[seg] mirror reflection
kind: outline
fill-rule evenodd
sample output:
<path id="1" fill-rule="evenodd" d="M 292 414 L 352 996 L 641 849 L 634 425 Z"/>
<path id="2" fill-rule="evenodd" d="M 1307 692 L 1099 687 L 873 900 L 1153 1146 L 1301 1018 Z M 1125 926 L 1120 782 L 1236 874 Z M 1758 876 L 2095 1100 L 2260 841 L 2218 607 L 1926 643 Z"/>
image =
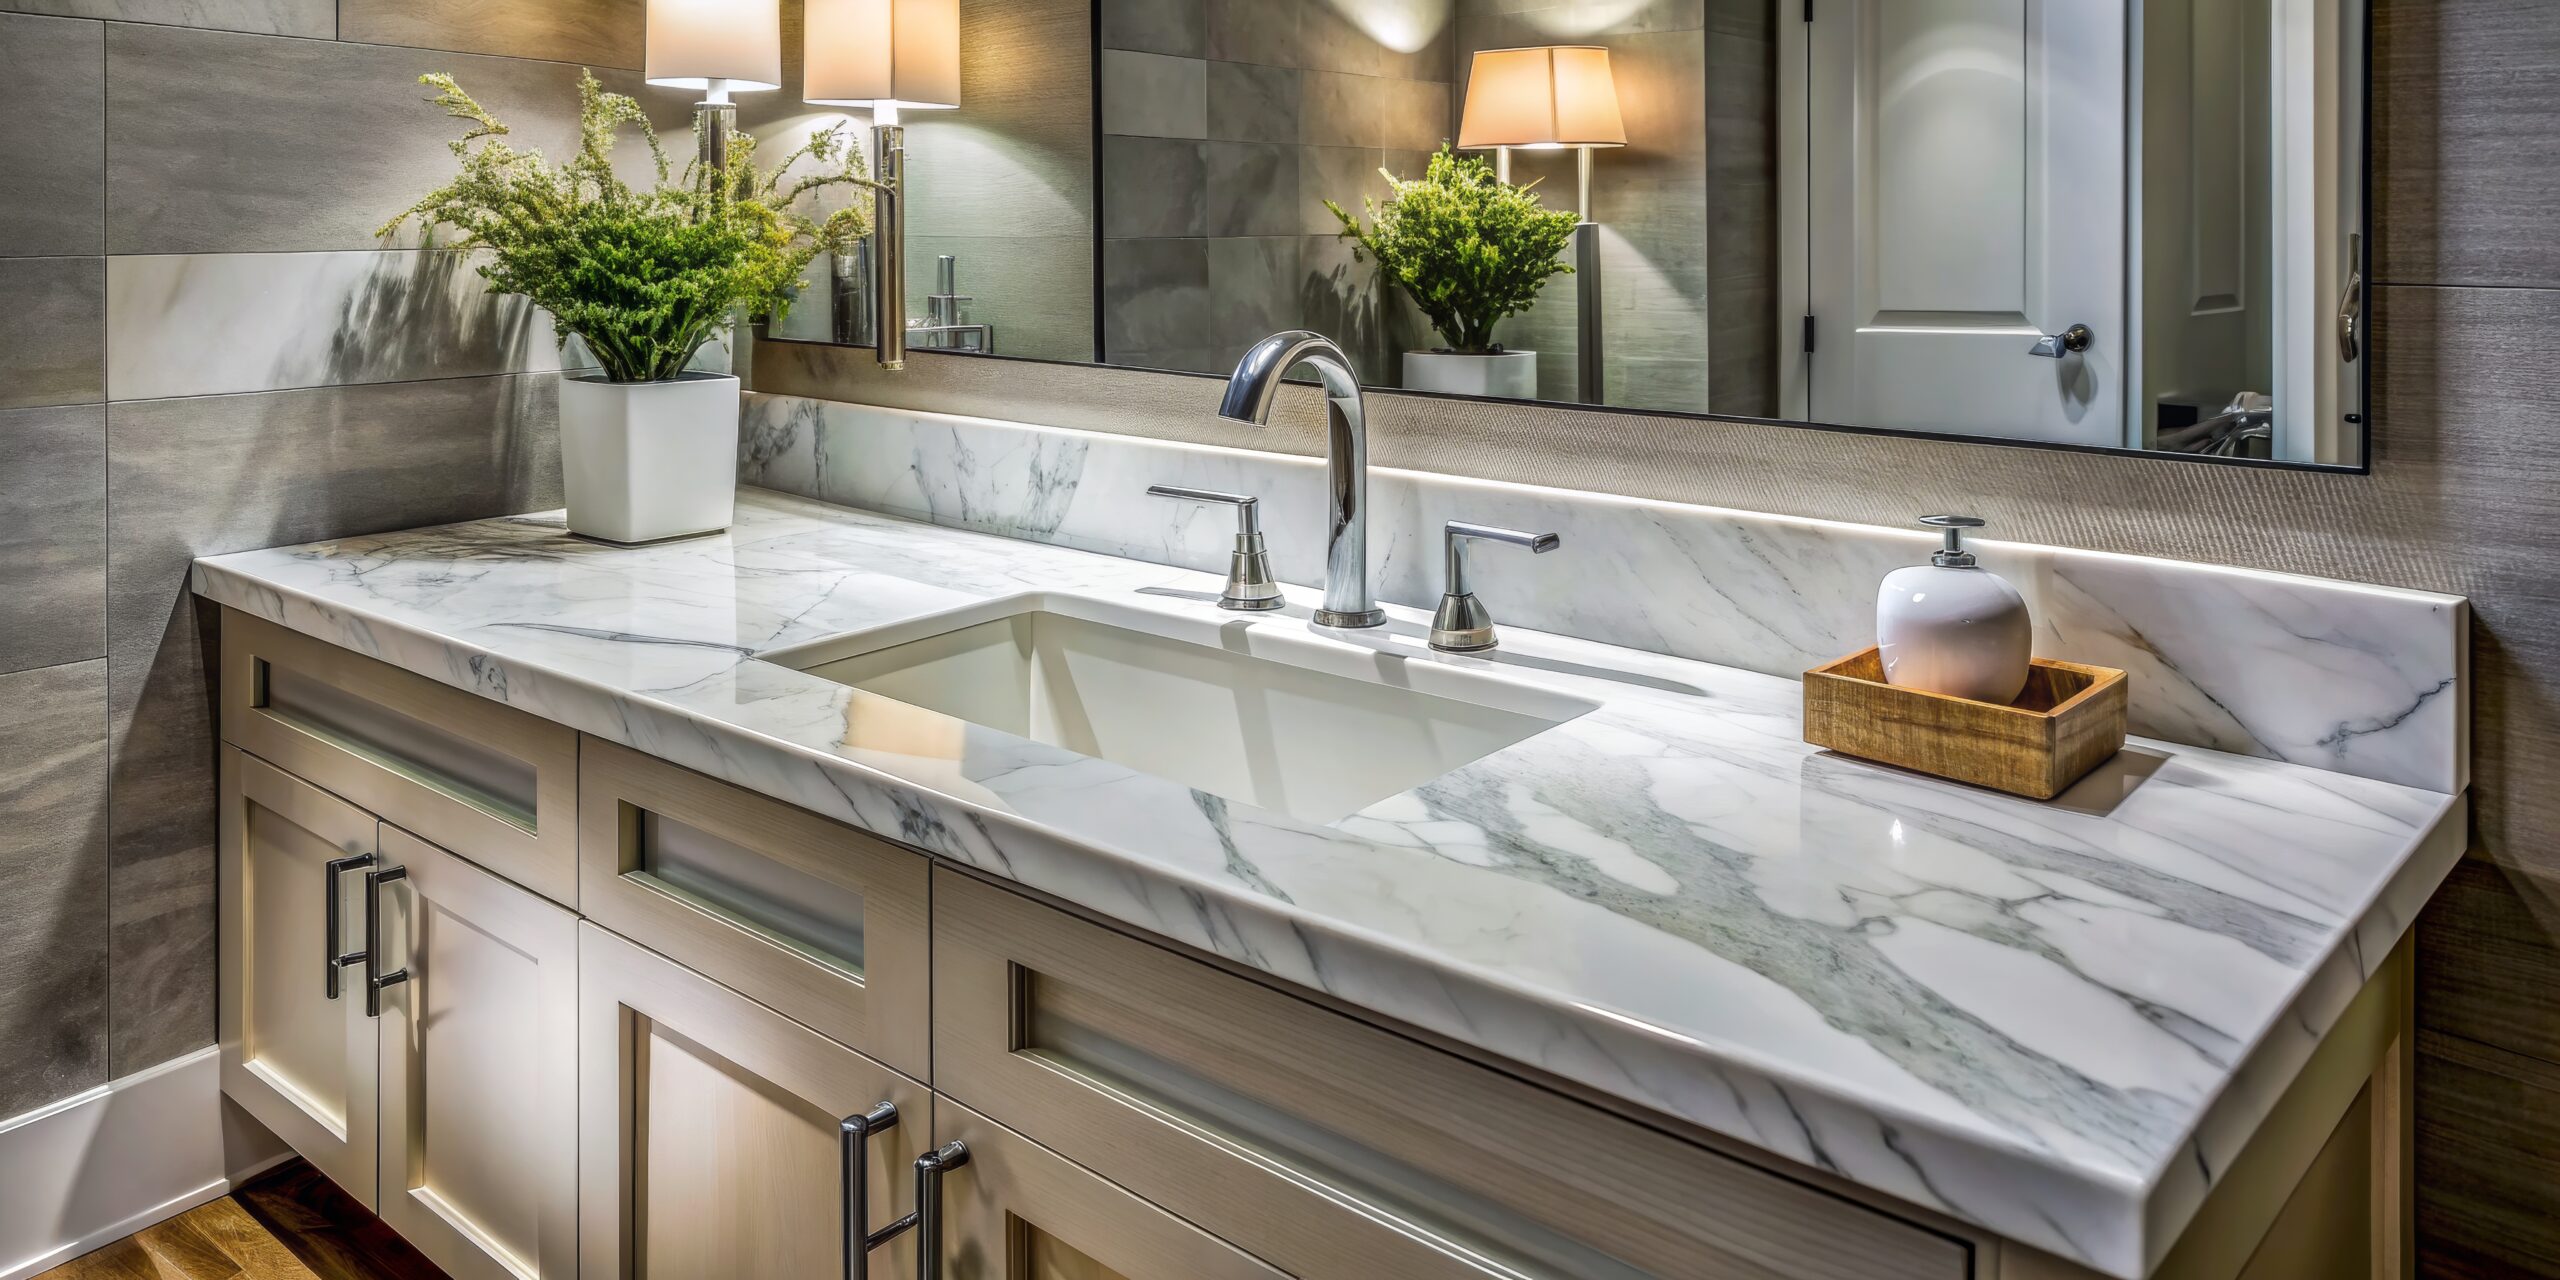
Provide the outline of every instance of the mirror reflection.
<path id="1" fill-rule="evenodd" d="M 907 346 L 1222 375 L 1264 334 L 1309 327 L 1340 342 L 1368 387 L 2332 466 L 2363 464 L 2364 10 L 2354 0 L 1368 0 L 962 0 L 963 95 L 957 109 L 907 115 Z M 833 265 L 771 337 L 869 345 L 869 253 Z M 768 137 L 841 122 L 809 107 L 757 126 Z"/>

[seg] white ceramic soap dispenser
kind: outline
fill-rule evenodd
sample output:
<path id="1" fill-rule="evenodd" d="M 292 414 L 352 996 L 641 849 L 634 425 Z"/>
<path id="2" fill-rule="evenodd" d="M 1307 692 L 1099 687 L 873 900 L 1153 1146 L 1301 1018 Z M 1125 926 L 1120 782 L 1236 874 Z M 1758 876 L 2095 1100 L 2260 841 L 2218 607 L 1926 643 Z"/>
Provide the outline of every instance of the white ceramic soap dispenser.
<path id="1" fill-rule="evenodd" d="M 1964 529 L 1984 527 L 1986 521 L 1971 516 L 1932 515 L 1920 523 L 1944 531 L 1945 543 L 1928 564 L 1899 569 L 1883 579 L 1877 601 L 1877 636 L 1884 676 L 1889 684 L 2004 705 L 2016 701 L 2030 673 L 2031 623 L 2023 597 L 2009 582 L 1982 567 L 1962 543 Z"/>

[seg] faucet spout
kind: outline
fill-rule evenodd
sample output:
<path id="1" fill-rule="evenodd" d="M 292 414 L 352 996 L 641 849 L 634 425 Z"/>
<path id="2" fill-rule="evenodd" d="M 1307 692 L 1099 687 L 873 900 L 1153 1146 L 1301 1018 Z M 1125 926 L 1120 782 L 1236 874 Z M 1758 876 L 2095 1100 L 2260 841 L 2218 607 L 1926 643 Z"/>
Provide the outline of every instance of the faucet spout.
<path id="1" fill-rule="evenodd" d="M 1284 373 L 1301 363 L 1313 368 L 1328 395 L 1327 489 L 1328 517 L 1327 567 L 1323 605 L 1314 616 L 1318 625 L 1343 628 L 1377 627 L 1386 621 L 1370 593 L 1366 547 L 1367 506 L 1366 497 L 1367 462 L 1364 399 L 1357 372 L 1340 346 L 1313 331 L 1289 329 L 1258 341 L 1239 361 L 1222 398 L 1221 417 L 1253 425 L 1265 425 Z"/>

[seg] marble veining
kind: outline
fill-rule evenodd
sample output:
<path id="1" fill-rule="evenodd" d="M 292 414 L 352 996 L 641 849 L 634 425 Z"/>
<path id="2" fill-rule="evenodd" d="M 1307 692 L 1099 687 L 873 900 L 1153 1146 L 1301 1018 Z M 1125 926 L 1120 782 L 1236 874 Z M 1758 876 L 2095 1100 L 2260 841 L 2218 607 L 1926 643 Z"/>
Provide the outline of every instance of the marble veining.
<path id="1" fill-rule="evenodd" d="M 2342 771 L 2145 739 L 2053 804 L 2037 804 L 1838 758 L 1801 742 L 1798 685 L 1773 676 L 1512 627 L 1491 660 L 1430 654 L 1412 609 L 1380 632 L 1316 633 L 1374 663 L 1456 663 L 1594 702 L 1597 709 L 1331 825 L 1316 825 L 825 682 L 752 655 L 1025 592 L 1078 591 L 1236 627 L 1309 629 L 1304 595 L 1286 613 L 1244 620 L 1215 613 L 1212 575 L 747 491 L 728 534 L 646 548 L 615 549 L 566 538 L 556 512 L 200 560 L 196 590 L 220 602 L 1074 902 L 1113 918 L 1590 1086 L 2120 1276 L 2141 1274 L 2162 1252 L 2461 851 L 2460 797 Z M 1025 435 L 1020 466 L 979 453 L 914 460 L 894 485 L 1014 486 L 968 509 L 1046 538 L 1070 537 L 1081 502 L 1043 500 L 1122 464 L 1071 442 Z M 1814 554 L 1782 540 L 1753 562 L 1797 572 Z M 1192 513 L 1152 508 L 1159 553 Z M 767 456 L 835 467 L 844 454 L 786 447 Z M 1801 616 L 1763 607 L 1753 614 L 1773 634 Z"/>
<path id="2" fill-rule="evenodd" d="M 2467 784 L 2464 602 L 2454 597 L 2149 558 L 1981 541 L 1976 550 L 2023 591 L 2037 620 L 2036 652 L 2125 669 L 2133 675 L 2132 727 L 2146 736 L 2449 792 Z M 1488 560 L 1480 590 L 1499 617 L 1512 623 L 1791 678 L 1873 641 L 1874 588 L 1890 570 L 1925 559 L 1933 534 L 1378 469 L 1370 482 L 1375 588 L 1382 599 L 1428 609 L 1441 591 L 1440 527 L 1450 518 L 1555 530 L 1565 536 L 1563 553 Z M 747 482 L 837 504 L 1208 571 L 1223 570 L 1234 524 L 1224 511 L 1140 499 L 1144 487 L 1159 482 L 1259 494 L 1276 570 L 1286 582 L 1314 586 L 1322 575 L 1322 465 L 1316 460 L 791 397 L 749 396 L 742 451 Z"/>

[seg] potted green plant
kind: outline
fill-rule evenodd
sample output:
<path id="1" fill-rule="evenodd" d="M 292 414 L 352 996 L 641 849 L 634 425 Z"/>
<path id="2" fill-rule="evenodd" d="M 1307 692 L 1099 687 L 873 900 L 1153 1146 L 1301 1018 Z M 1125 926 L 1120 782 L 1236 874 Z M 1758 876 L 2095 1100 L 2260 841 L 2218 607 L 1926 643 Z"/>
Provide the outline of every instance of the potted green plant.
<path id="1" fill-rule="evenodd" d="M 1459 156 L 1444 144 L 1419 180 L 1404 180 L 1382 170 L 1394 193 L 1388 200 L 1367 199 L 1368 228 L 1331 199 L 1324 204 L 1343 223 L 1342 237 L 1355 240 L 1354 259 L 1373 258 L 1422 311 L 1448 347 L 1403 355 L 1404 389 L 1527 399 L 1536 395 L 1535 352 L 1506 350 L 1492 339 L 1496 323 L 1531 307 L 1549 278 L 1574 270 L 1560 259 L 1578 220 L 1574 213 L 1545 210 L 1531 188 L 1502 182 L 1484 160 Z"/>
<path id="2" fill-rule="evenodd" d="M 504 140 L 509 131 L 446 74 L 422 76 L 435 104 L 471 127 L 451 145 L 461 172 L 381 228 L 386 238 L 406 223 L 460 233 L 450 246 L 480 251 L 479 272 L 497 292 L 522 295 L 550 312 L 562 341 L 581 339 L 599 371 L 561 379 L 559 423 L 569 530 L 609 542 L 643 542 L 719 530 L 731 521 L 738 449 L 739 381 L 731 375 L 687 371 L 697 352 L 731 325 L 734 313 L 779 316 L 816 253 L 841 249 L 868 233 L 869 184 L 860 153 L 847 136 L 821 130 L 767 172 L 754 165 L 752 137 L 737 136 L 718 172 L 692 165 L 675 181 L 655 130 L 633 98 L 604 91 L 591 73 L 581 79 L 580 145 L 574 158 L 557 166 Z M 614 143 L 626 127 L 645 137 L 656 180 L 645 188 L 625 182 L 613 168 Z M 855 187 L 860 197 L 824 217 L 798 211 L 826 187 Z"/>

